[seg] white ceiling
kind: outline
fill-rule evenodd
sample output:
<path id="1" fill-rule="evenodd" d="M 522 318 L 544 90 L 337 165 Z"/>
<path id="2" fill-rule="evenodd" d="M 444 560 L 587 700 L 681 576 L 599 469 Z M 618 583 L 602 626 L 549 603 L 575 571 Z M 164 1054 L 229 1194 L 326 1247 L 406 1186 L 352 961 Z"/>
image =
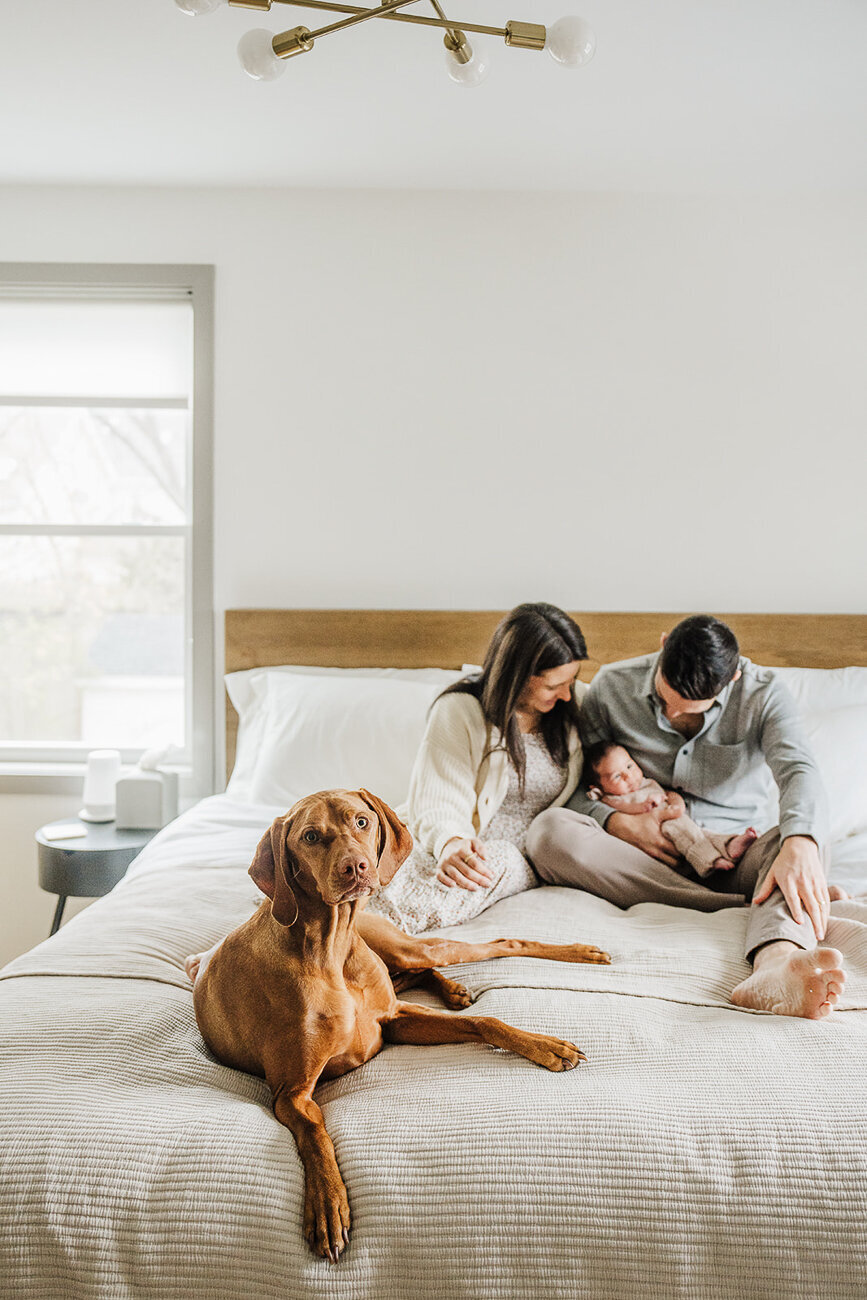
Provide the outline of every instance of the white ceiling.
<path id="1" fill-rule="evenodd" d="M 289 62 L 281 79 L 256 84 L 240 71 L 234 47 L 251 26 L 281 31 L 301 23 L 313 29 L 335 19 L 275 2 L 271 15 L 224 6 L 210 16 L 192 19 L 164 0 L 4 0 L 0 39 L 0 182 L 582 190 L 595 191 L 817 193 L 867 191 L 867 0 L 446 0 L 448 15 L 499 26 L 509 18 L 549 23 L 568 12 L 589 18 L 597 34 L 597 56 L 584 69 L 564 70 L 543 53 L 510 49 L 488 37 L 493 66 L 489 80 L 477 90 L 454 86 L 446 76 L 440 35 L 434 30 L 374 21 L 318 41 L 314 50 Z M 434 12 L 420 0 L 410 12 Z"/>

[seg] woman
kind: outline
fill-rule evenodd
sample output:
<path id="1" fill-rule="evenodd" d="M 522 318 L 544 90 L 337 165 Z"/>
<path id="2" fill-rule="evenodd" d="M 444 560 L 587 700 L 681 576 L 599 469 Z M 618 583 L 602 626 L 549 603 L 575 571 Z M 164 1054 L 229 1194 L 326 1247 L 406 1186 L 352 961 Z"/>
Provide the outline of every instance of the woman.
<path id="1" fill-rule="evenodd" d="M 578 702 L 588 688 L 577 680 L 580 662 L 587 657 L 584 638 L 577 624 L 555 605 L 521 604 L 502 620 L 492 637 L 481 672 L 449 686 L 435 701 L 413 770 L 408 801 L 401 811 L 414 837 L 414 850 L 390 884 L 371 900 L 367 910 L 384 916 L 411 934 L 458 923 L 478 914 L 496 901 L 539 884 L 523 852 L 525 834 L 533 818 L 545 808 L 562 805 L 578 783 L 582 761 L 577 726 Z"/>

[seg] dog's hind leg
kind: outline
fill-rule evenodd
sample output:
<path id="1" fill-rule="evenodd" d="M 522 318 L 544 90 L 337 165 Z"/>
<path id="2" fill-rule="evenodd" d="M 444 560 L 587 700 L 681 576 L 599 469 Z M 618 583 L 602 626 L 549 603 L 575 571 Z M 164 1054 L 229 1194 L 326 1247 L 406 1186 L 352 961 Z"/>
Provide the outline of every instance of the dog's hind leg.
<path id="1" fill-rule="evenodd" d="M 381 1024 L 385 1042 L 397 1044 L 434 1045 L 453 1043 L 479 1042 L 519 1054 L 535 1064 L 556 1072 L 570 1070 L 586 1057 L 573 1043 L 547 1035 L 527 1032 L 490 1017 L 450 1014 L 406 1003 L 399 1003 L 395 1015 Z"/>

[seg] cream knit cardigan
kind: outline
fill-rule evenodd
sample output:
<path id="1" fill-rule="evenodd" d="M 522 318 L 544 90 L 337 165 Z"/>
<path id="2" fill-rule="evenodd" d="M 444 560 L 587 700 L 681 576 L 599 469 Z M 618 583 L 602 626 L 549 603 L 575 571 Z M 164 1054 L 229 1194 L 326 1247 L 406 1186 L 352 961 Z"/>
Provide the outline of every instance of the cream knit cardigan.
<path id="1" fill-rule="evenodd" d="M 484 831 L 505 798 L 509 779 L 510 760 L 505 748 L 486 753 L 498 742 L 499 732 L 486 723 L 478 700 L 468 693 L 449 693 L 435 702 L 411 774 L 409 796 L 400 811 L 418 845 L 438 859 L 446 843 L 454 838 L 484 837 Z M 582 771 L 582 751 L 577 731 L 570 736 L 568 770 L 565 786 L 552 806 L 563 805 L 577 786 Z M 574 695 L 579 706 L 588 688 L 583 682 L 575 682 Z"/>

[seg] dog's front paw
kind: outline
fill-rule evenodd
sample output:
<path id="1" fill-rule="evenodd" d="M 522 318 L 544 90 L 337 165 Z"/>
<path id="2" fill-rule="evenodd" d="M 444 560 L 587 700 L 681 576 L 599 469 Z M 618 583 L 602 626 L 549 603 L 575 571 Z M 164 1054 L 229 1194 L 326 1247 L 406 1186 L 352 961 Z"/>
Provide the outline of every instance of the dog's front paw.
<path id="1" fill-rule="evenodd" d="M 567 960 L 584 964 L 611 964 L 611 958 L 609 954 L 595 946 L 591 945 L 576 944 L 568 946 L 572 954 Z"/>
<path id="2" fill-rule="evenodd" d="M 582 1061 L 586 1061 L 586 1056 L 571 1042 L 546 1035 L 536 1035 L 532 1052 L 527 1053 L 528 1058 L 538 1065 L 554 1072 L 560 1072 L 571 1070 Z"/>
<path id="3" fill-rule="evenodd" d="M 314 1252 L 335 1263 L 349 1240 L 350 1214 L 345 1184 L 339 1179 L 330 1179 L 325 1175 L 308 1173 L 305 1183 L 304 1233 L 309 1245 Z"/>

